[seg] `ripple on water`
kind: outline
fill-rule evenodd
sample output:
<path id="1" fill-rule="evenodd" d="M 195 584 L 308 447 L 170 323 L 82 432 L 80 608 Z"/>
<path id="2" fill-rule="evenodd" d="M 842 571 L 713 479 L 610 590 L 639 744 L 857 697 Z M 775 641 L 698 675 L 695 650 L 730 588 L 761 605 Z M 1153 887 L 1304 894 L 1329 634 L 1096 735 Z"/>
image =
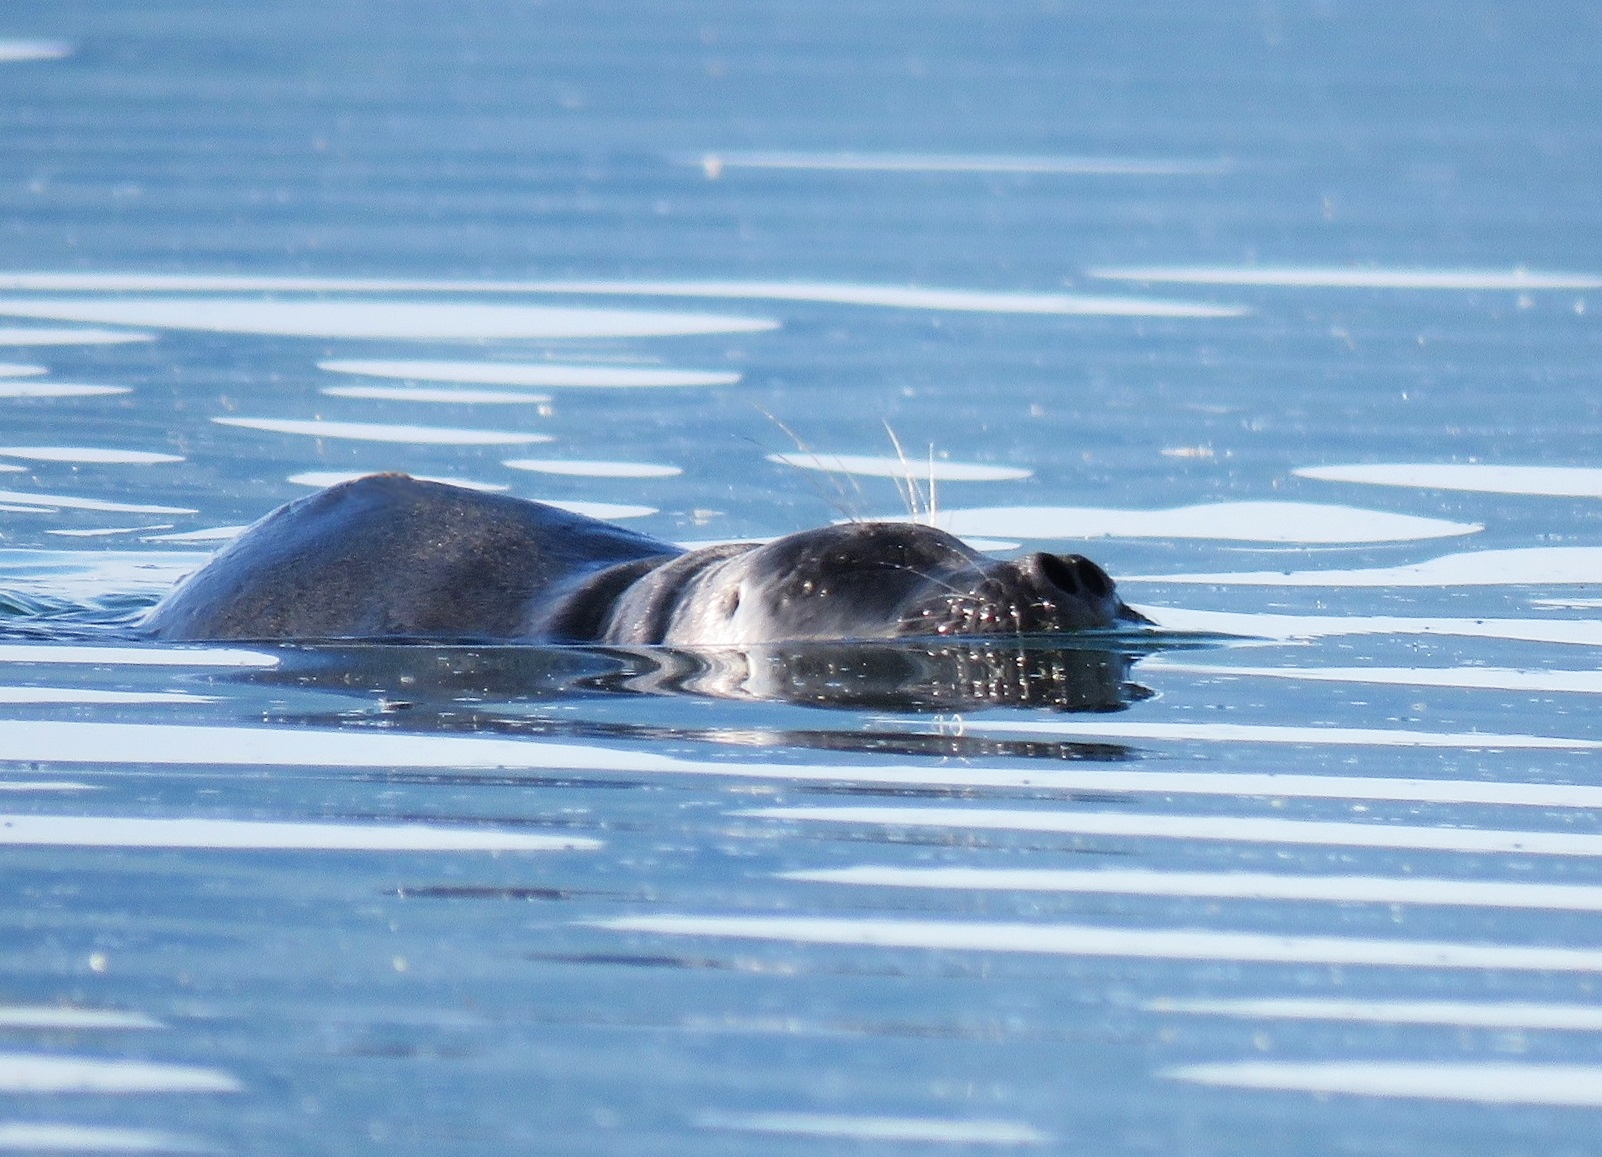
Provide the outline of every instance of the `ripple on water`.
<path id="1" fill-rule="evenodd" d="M 1313 544 L 1339 544 L 1405 541 L 1478 533 L 1482 525 L 1333 505 L 1264 501 L 1202 504 L 1161 510 L 1031 506 L 943 509 L 934 516 L 933 524 L 956 535 L 993 535 L 1028 539 L 1053 538 L 1146 537 Z"/>
<path id="2" fill-rule="evenodd" d="M 1005 481 L 1026 479 L 1032 476 L 1033 470 L 1025 468 L 955 462 L 939 459 L 881 457 L 858 455 L 819 454 L 808 452 L 768 454 L 766 460 L 783 465 L 822 472 L 865 476 L 910 479 L 916 481 Z"/>
<path id="3" fill-rule="evenodd" d="M 682 475 L 682 467 L 649 463 L 589 460 L 527 459 L 504 460 L 502 465 L 515 469 L 545 474 L 570 476 L 624 478 L 662 478 Z"/>

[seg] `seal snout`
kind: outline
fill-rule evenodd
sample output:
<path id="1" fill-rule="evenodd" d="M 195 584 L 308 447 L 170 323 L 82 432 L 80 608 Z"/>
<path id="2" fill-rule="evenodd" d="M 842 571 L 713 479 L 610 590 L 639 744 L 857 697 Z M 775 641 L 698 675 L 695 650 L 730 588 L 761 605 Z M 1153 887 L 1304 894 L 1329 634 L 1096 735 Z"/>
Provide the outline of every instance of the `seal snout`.
<path id="1" fill-rule="evenodd" d="M 1037 551 L 1016 563 L 1025 576 L 1049 590 L 1054 589 L 1072 597 L 1099 600 L 1111 597 L 1115 588 L 1114 582 L 1101 567 L 1085 557 L 1076 554 L 1059 556 Z"/>

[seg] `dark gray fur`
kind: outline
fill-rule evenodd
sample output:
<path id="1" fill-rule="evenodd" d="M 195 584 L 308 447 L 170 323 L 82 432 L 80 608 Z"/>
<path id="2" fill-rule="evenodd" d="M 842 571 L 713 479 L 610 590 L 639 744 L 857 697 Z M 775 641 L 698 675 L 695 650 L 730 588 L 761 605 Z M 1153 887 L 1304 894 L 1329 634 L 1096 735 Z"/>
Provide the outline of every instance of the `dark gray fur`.
<path id="1" fill-rule="evenodd" d="M 1146 620 L 1120 602 L 1107 574 L 1083 557 L 1034 554 L 1009 563 L 988 559 L 940 530 L 900 523 L 857 523 L 806 531 L 760 546 L 730 545 L 692 551 L 600 521 L 524 500 L 384 473 L 343 483 L 280 507 L 256 522 L 151 610 L 139 626 L 152 637 L 171 640 L 381 638 L 701 645 L 735 645 L 797 640 L 1042 633 L 1104 628 Z"/>

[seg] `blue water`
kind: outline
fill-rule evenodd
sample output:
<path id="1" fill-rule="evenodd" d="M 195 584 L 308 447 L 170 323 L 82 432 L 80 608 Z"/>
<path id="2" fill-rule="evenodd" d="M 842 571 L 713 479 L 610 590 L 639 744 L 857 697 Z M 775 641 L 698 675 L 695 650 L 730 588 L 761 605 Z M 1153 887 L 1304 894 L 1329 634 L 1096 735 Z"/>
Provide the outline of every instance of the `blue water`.
<path id="1" fill-rule="evenodd" d="M 0 1151 L 70 1152 L 1528 1154 L 1590 1153 L 1602 1100 L 1602 728 L 1598 327 L 1597 11 L 1586 5 L 741 5 L 737 4 L 34 4 L 0 13 L 0 985 Z M 240 526 L 338 476 L 399 469 L 567 504 L 680 543 L 771 537 L 839 518 L 922 515 L 994 552 L 1083 551 L 1162 629 L 1052 648 L 783 648 L 758 654 L 432 646 L 151 647 L 126 625 Z"/>

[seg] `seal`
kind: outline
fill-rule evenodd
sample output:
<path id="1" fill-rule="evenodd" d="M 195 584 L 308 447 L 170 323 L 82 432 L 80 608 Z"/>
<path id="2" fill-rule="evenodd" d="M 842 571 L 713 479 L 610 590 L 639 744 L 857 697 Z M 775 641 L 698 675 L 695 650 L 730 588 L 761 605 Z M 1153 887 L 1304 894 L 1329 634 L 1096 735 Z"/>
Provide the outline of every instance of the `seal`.
<path id="1" fill-rule="evenodd" d="M 148 637 L 172 641 L 368 639 L 735 646 L 798 641 L 1049 634 L 1151 622 L 1122 603 L 1107 572 L 1082 556 L 1034 553 L 1013 561 L 990 560 L 943 531 L 921 525 L 881 522 L 851 523 L 799 532 L 762 545 L 730 544 L 689 551 L 646 535 L 539 503 L 391 474 L 377 474 L 338 484 L 280 507 L 253 524 L 152 608 L 135 629 Z"/>

